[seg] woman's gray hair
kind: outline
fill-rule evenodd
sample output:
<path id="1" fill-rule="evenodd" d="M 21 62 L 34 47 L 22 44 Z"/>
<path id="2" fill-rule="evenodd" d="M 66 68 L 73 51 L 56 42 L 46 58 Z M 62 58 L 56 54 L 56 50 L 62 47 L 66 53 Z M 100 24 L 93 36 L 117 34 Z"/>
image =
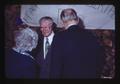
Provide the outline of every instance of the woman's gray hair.
<path id="1" fill-rule="evenodd" d="M 71 8 L 66 8 L 68 9 L 65 9 L 62 11 L 60 16 L 61 20 L 65 21 L 74 20 L 78 20 L 78 18 L 77 14 L 75 10 Z"/>
<path id="2" fill-rule="evenodd" d="M 38 36 L 37 32 L 32 30 L 33 29 L 28 28 L 24 28 L 26 29 L 19 30 L 15 32 L 15 41 L 16 45 L 15 45 L 19 50 L 24 51 L 30 51 L 34 48 L 36 48 L 38 41 Z"/>

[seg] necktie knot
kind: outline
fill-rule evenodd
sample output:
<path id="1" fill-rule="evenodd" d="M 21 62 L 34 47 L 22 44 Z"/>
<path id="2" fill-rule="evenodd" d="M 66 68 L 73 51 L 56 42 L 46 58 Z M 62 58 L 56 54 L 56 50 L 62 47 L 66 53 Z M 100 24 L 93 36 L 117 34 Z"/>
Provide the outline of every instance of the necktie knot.
<path id="1" fill-rule="evenodd" d="M 46 40 L 46 44 L 49 45 L 49 41 L 47 37 Z"/>

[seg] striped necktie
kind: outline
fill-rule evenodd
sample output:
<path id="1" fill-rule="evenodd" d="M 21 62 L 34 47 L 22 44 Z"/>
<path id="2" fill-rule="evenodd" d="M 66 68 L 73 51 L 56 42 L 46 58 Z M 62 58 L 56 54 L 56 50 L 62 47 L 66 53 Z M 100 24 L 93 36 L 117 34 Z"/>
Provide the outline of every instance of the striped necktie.
<path id="1" fill-rule="evenodd" d="M 45 49 L 45 58 L 48 52 L 49 46 L 50 46 L 48 38 L 46 38 Z"/>

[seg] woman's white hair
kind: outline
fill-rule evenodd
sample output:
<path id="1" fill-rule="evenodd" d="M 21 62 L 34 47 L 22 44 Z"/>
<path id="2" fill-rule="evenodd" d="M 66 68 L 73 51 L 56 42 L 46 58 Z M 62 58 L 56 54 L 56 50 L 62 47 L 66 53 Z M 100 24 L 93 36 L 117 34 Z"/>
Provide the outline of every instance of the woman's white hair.
<path id="1" fill-rule="evenodd" d="M 24 28 L 26 29 L 19 30 L 15 32 L 15 40 L 16 46 L 19 50 L 24 51 L 30 51 L 37 46 L 38 40 L 38 36 L 37 32 L 32 30 L 33 29 L 28 28 Z"/>

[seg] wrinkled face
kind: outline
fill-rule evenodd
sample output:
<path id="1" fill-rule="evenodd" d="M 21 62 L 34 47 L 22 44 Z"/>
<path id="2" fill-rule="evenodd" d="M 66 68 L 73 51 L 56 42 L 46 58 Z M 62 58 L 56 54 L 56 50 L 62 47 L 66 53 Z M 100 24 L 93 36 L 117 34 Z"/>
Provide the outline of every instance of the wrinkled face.
<path id="1" fill-rule="evenodd" d="M 42 20 L 40 24 L 40 31 L 41 31 L 43 36 L 45 37 L 49 36 L 52 32 L 52 22 L 48 20 Z"/>

